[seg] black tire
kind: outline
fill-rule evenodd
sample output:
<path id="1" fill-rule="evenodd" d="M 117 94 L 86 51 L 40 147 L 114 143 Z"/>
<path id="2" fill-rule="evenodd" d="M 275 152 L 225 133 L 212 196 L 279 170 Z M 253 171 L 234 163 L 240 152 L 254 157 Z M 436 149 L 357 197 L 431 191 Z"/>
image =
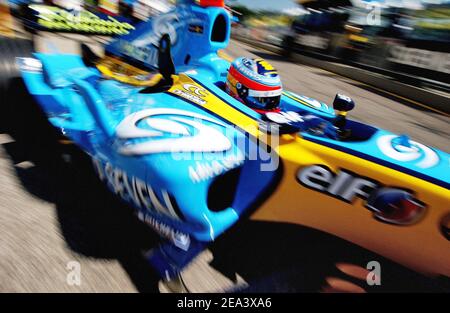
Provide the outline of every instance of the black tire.
<path id="1" fill-rule="evenodd" d="M 15 39 L 4 37 L 0 37 L 0 92 L 4 92 L 9 86 L 9 81 L 20 76 L 19 70 L 16 64 L 15 59 L 17 57 L 31 57 L 33 52 L 33 45 L 32 41 L 24 39 Z"/>
<path id="2" fill-rule="evenodd" d="M 28 57 L 32 56 L 33 49 L 33 45 L 31 41 L 22 39 L 16 39 L 4 37 L 0 37 L 0 109 L 2 113 L 0 115 L 0 129 L 7 132 L 11 124 L 11 116 L 13 113 L 13 108 L 23 103 L 25 94 L 28 94 L 22 81 L 19 69 L 16 63 L 16 57 Z"/>
<path id="3" fill-rule="evenodd" d="M 24 144 L 28 147 L 30 152 L 34 150 L 49 150 L 54 147 L 55 139 L 55 132 L 48 122 L 47 119 L 34 99 L 32 95 L 29 94 L 16 63 L 16 57 L 32 57 L 33 49 L 32 41 L 21 39 L 15 39 L 0 37 L 0 100 L 0 129 L 9 134 L 16 140 Z"/>

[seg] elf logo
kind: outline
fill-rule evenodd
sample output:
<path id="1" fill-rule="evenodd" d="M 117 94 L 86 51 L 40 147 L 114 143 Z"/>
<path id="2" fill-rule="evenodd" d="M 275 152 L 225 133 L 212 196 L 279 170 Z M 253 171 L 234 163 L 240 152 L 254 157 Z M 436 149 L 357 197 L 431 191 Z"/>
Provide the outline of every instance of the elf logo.
<path id="1" fill-rule="evenodd" d="M 324 166 L 314 165 L 299 170 L 297 174 L 297 179 L 303 186 L 332 196 L 348 203 L 352 203 L 358 198 L 364 200 L 365 207 L 372 211 L 377 219 L 389 223 L 401 225 L 408 225 L 416 222 L 422 217 L 426 207 L 423 203 L 416 199 L 410 191 L 397 188 L 385 187 L 377 181 L 356 174 L 349 171 L 343 170 L 335 174 L 328 168 Z"/>

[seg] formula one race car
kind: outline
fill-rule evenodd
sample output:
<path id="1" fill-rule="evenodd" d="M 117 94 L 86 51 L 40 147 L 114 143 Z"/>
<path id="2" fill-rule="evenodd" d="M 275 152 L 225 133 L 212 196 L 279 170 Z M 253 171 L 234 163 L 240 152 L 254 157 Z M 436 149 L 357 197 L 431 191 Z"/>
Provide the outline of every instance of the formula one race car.
<path id="1" fill-rule="evenodd" d="M 289 92 L 282 92 L 281 101 L 282 111 L 263 114 L 249 108 L 229 95 L 224 88 L 230 63 L 218 56 L 217 51 L 228 46 L 230 31 L 230 16 L 223 6 L 223 1 L 179 1 L 175 10 L 136 26 L 136 30 L 113 41 L 105 47 L 105 57 L 99 57 L 83 45 L 83 56 L 35 53 L 32 57 L 16 58 L 21 76 L 27 88 L 54 127 L 64 136 L 89 155 L 100 178 L 112 191 L 135 208 L 139 218 L 158 232 L 166 241 L 148 256 L 150 263 L 166 278 L 175 277 L 202 250 L 244 216 L 259 220 L 288 222 L 312 227 L 338 236 L 418 271 L 437 276 L 450 277 L 449 221 L 450 217 L 450 158 L 448 154 L 411 140 L 405 135 L 398 135 L 346 118 L 346 113 L 356 105 L 345 95 L 337 95 L 332 107 L 316 100 Z"/>

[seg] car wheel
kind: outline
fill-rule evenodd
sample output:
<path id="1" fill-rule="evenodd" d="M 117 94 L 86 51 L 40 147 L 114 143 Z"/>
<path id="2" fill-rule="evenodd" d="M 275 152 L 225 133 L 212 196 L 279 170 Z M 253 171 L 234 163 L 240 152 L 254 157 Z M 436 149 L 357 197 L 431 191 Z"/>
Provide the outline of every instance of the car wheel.
<path id="1" fill-rule="evenodd" d="M 20 73 L 15 61 L 15 57 L 31 57 L 33 50 L 33 45 L 32 41 L 23 39 L 16 39 L 4 37 L 0 37 L 0 96 L 3 100 L 7 100 L 3 97 L 5 97 L 14 83 L 14 81 L 20 78 Z"/>
<path id="2" fill-rule="evenodd" d="M 53 136 L 46 118 L 36 102 L 34 100 L 33 96 L 29 94 L 16 63 L 16 57 L 32 57 L 33 49 L 33 43 L 29 40 L 0 37 L 0 124 L 1 130 L 9 134 L 17 141 L 24 142 L 31 152 L 35 148 L 44 149 L 49 147 L 49 143 Z"/>
<path id="3" fill-rule="evenodd" d="M 19 69 L 16 63 L 16 57 L 31 57 L 33 50 L 33 44 L 31 40 L 9 38 L 0 36 L 0 109 L 2 113 L 0 116 L 1 128 L 4 129 L 10 127 L 11 115 L 14 113 L 12 109 L 23 102 L 24 95 L 27 93 L 22 81 Z"/>

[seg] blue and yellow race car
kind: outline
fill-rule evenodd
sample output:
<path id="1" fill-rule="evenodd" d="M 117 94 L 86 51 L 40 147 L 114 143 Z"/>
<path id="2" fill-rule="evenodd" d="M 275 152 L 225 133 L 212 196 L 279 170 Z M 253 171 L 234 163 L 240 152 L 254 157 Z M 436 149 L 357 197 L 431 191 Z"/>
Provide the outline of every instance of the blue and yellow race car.
<path id="1" fill-rule="evenodd" d="M 39 53 L 15 59 L 26 88 L 55 129 L 89 156 L 99 177 L 111 191 L 135 208 L 139 218 L 159 233 L 165 241 L 147 257 L 164 278 L 175 277 L 200 251 L 244 217 L 257 220 L 283 222 L 305 225 L 338 236 L 418 271 L 433 275 L 450 276 L 449 222 L 450 218 L 450 158 L 448 154 L 396 134 L 347 118 L 347 114 L 355 105 L 349 97 L 337 94 L 332 106 L 285 90 L 280 97 L 280 111 L 264 113 L 253 110 L 228 94 L 225 85 L 230 62 L 218 56 L 218 51 L 227 47 L 230 35 L 230 16 L 223 6 L 223 1 L 186 1 L 179 1 L 176 9 L 139 25 L 129 34 L 115 39 L 105 47 L 105 56 L 97 56 L 86 46 L 82 47 L 83 55 L 45 54 Z"/>

